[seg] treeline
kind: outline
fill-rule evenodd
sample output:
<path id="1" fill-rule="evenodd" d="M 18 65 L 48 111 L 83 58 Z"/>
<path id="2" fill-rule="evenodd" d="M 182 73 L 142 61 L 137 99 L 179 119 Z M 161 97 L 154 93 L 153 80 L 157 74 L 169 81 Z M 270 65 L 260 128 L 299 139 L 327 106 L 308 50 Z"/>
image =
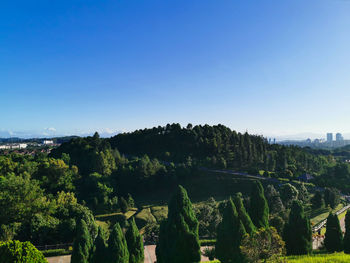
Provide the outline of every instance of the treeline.
<path id="1" fill-rule="evenodd" d="M 208 126 L 210 125 L 198 125 L 193 127 L 190 123 L 186 127 L 182 127 L 178 124 L 169 124 L 164 127 L 160 126 L 149 129 L 137 130 L 133 132 L 119 134 L 108 140 L 112 148 L 116 149 L 125 154 L 135 156 L 140 156 L 146 154 L 153 158 L 170 162 L 178 163 L 185 162 L 190 159 L 194 163 L 201 166 L 221 168 L 230 168 L 251 171 L 264 170 L 272 172 L 278 172 L 280 176 L 298 176 L 303 173 L 320 173 L 325 165 L 332 161 L 331 159 L 326 156 L 315 154 L 294 146 L 271 145 L 261 136 L 237 133 L 222 125 Z"/>

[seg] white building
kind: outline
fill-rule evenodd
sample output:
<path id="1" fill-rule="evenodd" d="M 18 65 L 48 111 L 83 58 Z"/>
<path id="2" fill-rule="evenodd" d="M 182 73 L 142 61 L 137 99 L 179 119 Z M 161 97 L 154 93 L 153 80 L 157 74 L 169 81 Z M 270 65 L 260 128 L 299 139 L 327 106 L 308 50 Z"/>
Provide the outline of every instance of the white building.
<path id="1" fill-rule="evenodd" d="M 53 140 L 44 140 L 43 143 L 45 145 L 53 145 L 54 144 Z"/>

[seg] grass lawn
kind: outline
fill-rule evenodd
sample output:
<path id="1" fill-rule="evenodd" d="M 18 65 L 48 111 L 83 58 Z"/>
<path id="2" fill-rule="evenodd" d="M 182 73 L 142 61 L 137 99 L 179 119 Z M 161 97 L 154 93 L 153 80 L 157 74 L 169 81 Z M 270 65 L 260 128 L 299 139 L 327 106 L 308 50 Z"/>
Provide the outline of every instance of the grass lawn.
<path id="1" fill-rule="evenodd" d="M 310 217 L 311 224 L 313 225 L 317 224 L 327 218 L 329 214 L 330 210 L 327 208 L 320 208 L 322 209 L 317 209 L 312 211 Z M 343 204 L 339 204 L 335 209 L 333 209 L 334 212 L 340 210 L 340 209 L 345 206 Z"/>
<path id="2" fill-rule="evenodd" d="M 291 256 L 286 258 L 287 262 L 296 263 L 323 263 L 327 262 L 338 263 L 343 263 L 350 262 L 350 255 L 349 255 L 342 253 L 335 253 L 333 254 L 323 254 L 308 256 Z"/>

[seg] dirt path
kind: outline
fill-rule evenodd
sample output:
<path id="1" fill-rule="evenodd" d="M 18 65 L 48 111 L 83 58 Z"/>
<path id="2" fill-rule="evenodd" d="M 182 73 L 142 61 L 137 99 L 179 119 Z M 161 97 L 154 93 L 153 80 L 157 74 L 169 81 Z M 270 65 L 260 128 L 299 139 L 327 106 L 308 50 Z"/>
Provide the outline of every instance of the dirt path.
<path id="1" fill-rule="evenodd" d="M 70 263 L 71 259 L 71 255 L 65 255 L 67 256 L 63 256 L 51 257 L 47 258 L 48 262 L 51 263 Z"/>

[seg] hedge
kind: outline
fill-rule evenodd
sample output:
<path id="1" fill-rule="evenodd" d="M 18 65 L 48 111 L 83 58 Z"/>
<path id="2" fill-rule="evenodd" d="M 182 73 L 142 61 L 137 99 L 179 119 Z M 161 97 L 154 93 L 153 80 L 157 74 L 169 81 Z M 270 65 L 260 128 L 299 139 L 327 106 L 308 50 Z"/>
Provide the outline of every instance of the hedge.
<path id="1" fill-rule="evenodd" d="M 64 249 L 50 249 L 52 250 L 48 250 L 42 251 L 42 252 L 45 257 L 49 257 L 60 256 L 67 255 L 71 254 L 71 251 Z"/>
<path id="2" fill-rule="evenodd" d="M 214 246 L 216 244 L 216 240 L 214 239 L 210 239 L 206 240 L 200 240 L 200 245 L 203 246 Z"/>
<path id="3" fill-rule="evenodd" d="M 47 263 L 47 261 L 44 256 L 40 251 L 36 249 L 36 247 L 29 242 L 11 241 L 7 241 L 9 242 L 0 242 L 0 263 Z"/>

